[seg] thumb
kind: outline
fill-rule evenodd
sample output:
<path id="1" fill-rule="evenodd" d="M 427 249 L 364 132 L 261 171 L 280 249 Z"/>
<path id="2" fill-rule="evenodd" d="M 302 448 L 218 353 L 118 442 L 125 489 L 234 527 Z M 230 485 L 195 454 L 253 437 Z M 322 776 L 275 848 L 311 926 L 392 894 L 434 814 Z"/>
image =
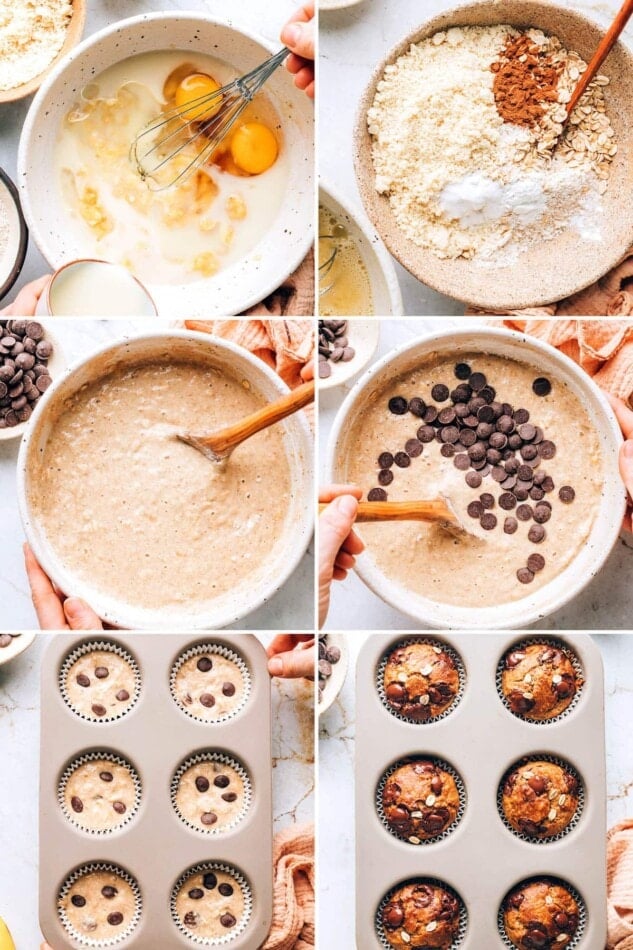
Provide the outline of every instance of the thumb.
<path id="1" fill-rule="evenodd" d="M 101 621 L 91 608 L 81 599 L 75 597 L 71 597 L 66 599 L 63 605 L 64 613 L 71 630 L 102 630 L 103 628 Z"/>
<path id="2" fill-rule="evenodd" d="M 339 550 L 352 528 L 358 508 L 358 500 L 351 495 L 341 495 L 335 499 L 324 511 L 319 520 L 319 563 L 320 573 L 331 577 Z"/>
<path id="3" fill-rule="evenodd" d="M 303 650 L 299 649 L 290 651 L 279 654 L 269 659 L 268 664 L 268 669 L 271 676 L 287 678 L 298 678 L 305 677 L 314 678 L 315 670 L 314 666 L 315 662 L 315 650 L 312 648 Z"/>
<path id="4" fill-rule="evenodd" d="M 282 31 L 281 36 L 281 41 L 294 53 L 301 58 L 309 60 L 315 60 L 314 20 L 309 22 L 295 22 L 286 25 Z"/>

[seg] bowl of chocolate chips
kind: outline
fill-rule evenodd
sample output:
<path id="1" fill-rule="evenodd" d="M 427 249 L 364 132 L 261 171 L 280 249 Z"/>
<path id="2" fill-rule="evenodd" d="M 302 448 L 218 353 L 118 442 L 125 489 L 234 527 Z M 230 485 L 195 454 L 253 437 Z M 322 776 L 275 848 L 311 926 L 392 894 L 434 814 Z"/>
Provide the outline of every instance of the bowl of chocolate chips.
<path id="1" fill-rule="evenodd" d="M 28 319 L 0 320 L 0 441 L 21 437 L 35 408 L 53 380 L 66 366 L 59 346 L 48 329 L 40 322 Z"/>
<path id="2" fill-rule="evenodd" d="M 367 549 L 357 560 L 357 572 L 370 589 L 397 610 L 434 628 L 515 628 L 539 621 L 573 599 L 600 570 L 618 538 L 626 497 L 617 466 L 621 432 L 604 394 L 575 363 L 548 345 L 511 330 L 483 327 L 434 333 L 391 351 L 361 377 L 341 406 L 331 434 L 327 474 L 330 481 L 359 484 L 366 502 L 410 502 L 442 496 L 449 500 L 464 530 L 457 532 L 418 521 L 387 521 L 356 525 Z"/>

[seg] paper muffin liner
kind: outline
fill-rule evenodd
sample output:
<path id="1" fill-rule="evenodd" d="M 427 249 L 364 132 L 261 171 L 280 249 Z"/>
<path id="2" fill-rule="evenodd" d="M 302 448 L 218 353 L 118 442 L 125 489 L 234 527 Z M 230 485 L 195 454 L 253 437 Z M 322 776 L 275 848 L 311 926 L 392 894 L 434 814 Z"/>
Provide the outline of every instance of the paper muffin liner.
<path id="1" fill-rule="evenodd" d="M 107 640 L 88 640 L 67 655 L 60 669 L 58 680 L 59 689 L 65 703 L 72 712 L 82 720 L 96 725 L 113 722 L 122 719 L 134 708 L 140 698 L 141 682 L 141 675 L 139 667 L 131 653 L 115 641 Z M 78 659 L 96 651 L 109 652 L 123 659 L 130 667 L 134 674 L 134 696 L 121 712 L 114 714 L 108 714 L 102 717 L 93 718 L 78 711 L 70 699 L 66 686 L 66 678 L 71 667 Z"/>
<path id="2" fill-rule="evenodd" d="M 172 889 L 170 901 L 170 908 L 172 919 L 180 934 L 184 935 L 192 944 L 200 946 L 225 946 L 231 943 L 246 930 L 251 918 L 253 910 L 253 899 L 251 887 L 243 874 L 236 867 L 217 861 L 210 861 L 197 864 L 185 871 L 177 881 Z M 182 886 L 195 874 L 209 872 L 223 872 L 230 875 L 240 887 L 244 898 L 244 913 L 233 929 L 224 936 L 218 938 L 208 937 L 202 937 L 191 932 L 180 919 L 176 910 L 176 898 Z"/>
<path id="3" fill-rule="evenodd" d="M 190 718 L 198 722 L 203 722 L 212 726 L 230 720 L 240 713 L 248 701 L 252 687 L 252 679 L 250 671 L 245 661 L 237 652 L 217 642 L 206 642 L 190 648 L 180 655 L 173 665 L 170 677 L 170 690 L 172 698 L 180 710 Z M 175 687 L 177 674 L 184 663 L 194 657 L 208 654 L 220 656 L 234 663 L 241 672 L 243 681 L 243 694 L 237 705 L 229 712 L 216 718 L 207 719 L 196 715 L 180 702 L 177 696 Z"/>
<path id="4" fill-rule="evenodd" d="M 585 681 L 583 668 L 579 658 L 571 645 L 559 638 L 534 636 L 523 638 L 517 641 L 510 647 L 505 650 L 498 663 L 496 675 L 496 686 L 498 694 L 505 708 L 516 718 L 522 721 L 539 726 L 547 726 L 558 722 L 570 715 L 580 701 Z M 540 720 L 531 718 L 527 715 L 518 715 L 513 712 L 508 701 L 503 692 L 503 683 L 504 661 L 508 653 L 531 645 L 548 646 L 563 652 L 569 660 L 574 670 L 577 680 L 577 687 L 574 697 L 565 710 L 558 715 L 551 718 Z"/>
<path id="5" fill-rule="evenodd" d="M 438 879 L 426 876 L 421 876 L 407 879 L 398 883 L 385 894 L 378 906 L 375 917 L 375 930 L 377 938 L 384 950 L 393 950 L 392 944 L 388 941 L 382 921 L 382 910 L 400 888 L 410 884 L 427 884 L 431 886 L 440 886 L 459 901 L 460 909 L 460 917 L 458 935 L 447 950 L 456 950 L 462 945 L 468 925 L 468 913 L 463 900 L 457 892 L 443 881 Z"/>
<path id="6" fill-rule="evenodd" d="M 244 820 L 252 804 L 252 784 L 249 775 L 244 767 L 237 759 L 223 753 L 209 751 L 194 754 L 183 761 L 172 778 L 170 796 L 173 809 L 180 820 L 185 826 L 202 835 L 220 836 L 233 830 Z M 208 826 L 199 826 L 192 823 L 180 812 L 177 803 L 177 793 L 180 781 L 182 777 L 188 769 L 204 762 L 215 762 L 230 766 L 240 777 L 244 785 L 244 798 L 239 812 L 232 821 L 218 828 L 216 825 Z"/>
<path id="7" fill-rule="evenodd" d="M 504 946 L 512 950 L 517 950 L 517 946 L 508 936 L 505 930 L 504 907 L 508 895 L 518 887 L 522 887 L 537 881 L 546 881 L 551 884 L 559 885 L 567 889 L 578 905 L 578 927 L 572 939 L 564 945 L 565 950 L 574 950 L 582 942 L 587 922 L 587 911 L 585 903 L 578 891 L 566 881 L 549 875 L 538 875 L 519 882 L 508 891 L 504 897 L 499 908 L 498 917 L 498 930 Z"/>
<path id="8" fill-rule="evenodd" d="M 67 877 L 59 892 L 58 901 L 58 914 L 62 924 L 67 932 L 72 938 L 83 946 L 95 948 L 106 948 L 120 944 L 130 938 L 137 926 L 141 917 L 142 909 L 142 901 L 140 889 L 135 879 L 121 867 L 115 864 L 100 862 L 93 862 L 82 865 Z M 108 939 L 94 939 L 78 932 L 69 921 L 65 912 L 59 905 L 75 883 L 90 873 L 102 871 L 113 873 L 121 877 L 132 889 L 135 899 L 135 910 L 132 918 L 127 927 L 116 935 Z"/>
<path id="9" fill-rule="evenodd" d="M 129 824 L 136 816 L 140 807 L 142 792 L 141 780 L 136 770 L 127 759 L 119 755 L 104 751 L 94 751 L 75 758 L 71 761 L 64 771 L 59 782 L 57 796 L 59 805 L 63 815 L 73 826 L 92 836 L 103 837 L 119 831 L 123 827 Z M 87 827 L 79 821 L 79 816 L 67 808 L 65 798 L 66 787 L 69 780 L 76 770 L 83 765 L 102 759 L 106 759 L 126 769 L 129 773 L 135 788 L 135 800 L 133 806 L 113 828 L 101 829 L 95 829 Z"/>
<path id="10" fill-rule="evenodd" d="M 577 770 L 563 759 L 551 755 L 535 753 L 521 758 L 512 764 L 505 772 L 499 784 L 497 795 L 497 806 L 500 818 L 507 829 L 519 840 L 536 845 L 548 845 L 561 840 L 571 833 L 577 826 L 582 816 L 585 803 L 585 789 L 583 780 Z M 578 780 L 577 806 L 575 814 L 569 823 L 562 831 L 555 835 L 542 838 L 533 836 L 517 831 L 506 818 L 503 809 L 503 791 L 505 783 L 510 774 L 522 765 L 535 761 L 542 761 L 557 765 L 573 775 Z"/>
<path id="11" fill-rule="evenodd" d="M 435 756 L 419 754 L 400 759 L 391 765 L 383 774 L 376 789 L 375 798 L 376 811 L 382 824 L 391 836 L 412 846 L 417 847 L 433 844 L 448 838 L 455 830 L 462 819 L 465 810 L 467 797 L 465 785 L 458 772 L 447 762 Z M 385 814 L 382 802 L 382 796 L 385 785 L 390 776 L 400 767 L 408 763 L 414 763 L 421 760 L 430 761 L 449 774 L 455 781 L 459 797 L 459 808 L 455 818 L 448 827 L 438 834 L 430 837 L 413 841 L 408 837 L 400 835 L 391 827 Z"/>
<path id="12" fill-rule="evenodd" d="M 462 658 L 452 646 L 438 638 L 423 635 L 421 636 L 411 636 L 391 644 L 381 657 L 376 672 L 376 687 L 381 703 L 393 717 L 403 722 L 418 726 L 422 726 L 438 722 L 450 715 L 456 708 L 462 699 L 466 683 L 466 671 Z M 437 647 L 450 656 L 456 667 L 459 679 L 459 687 L 456 695 L 448 707 L 441 713 L 424 720 L 417 720 L 406 716 L 395 709 L 386 698 L 384 687 L 384 674 L 388 658 L 394 650 L 411 645 L 422 643 L 427 644 L 433 647 Z"/>

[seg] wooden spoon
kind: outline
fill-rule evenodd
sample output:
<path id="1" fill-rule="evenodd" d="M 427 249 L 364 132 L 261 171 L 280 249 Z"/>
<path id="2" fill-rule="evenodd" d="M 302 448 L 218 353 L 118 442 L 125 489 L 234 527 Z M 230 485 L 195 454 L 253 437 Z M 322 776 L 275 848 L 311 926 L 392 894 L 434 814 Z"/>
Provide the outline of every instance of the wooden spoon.
<path id="1" fill-rule="evenodd" d="M 567 106 L 567 112 L 568 118 L 591 82 L 595 77 L 633 14 L 633 0 L 625 0 L 614 21 L 600 43 L 586 70 L 581 77 Z"/>
<path id="2" fill-rule="evenodd" d="M 276 401 L 251 414 L 241 421 L 209 435 L 197 435 L 190 433 L 177 433 L 177 438 L 198 450 L 207 458 L 217 463 L 228 459 L 235 448 L 256 433 L 274 424 L 313 402 L 315 393 L 315 382 L 313 380 L 301 385 Z"/>
<path id="3" fill-rule="evenodd" d="M 430 500 L 419 500 L 408 502 L 359 502 L 356 522 L 411 521 L 420 521 L 437 524 L 441 527 L 455 534 L 470 534 L 458 517 L 449 499 L 443 496 Z M 328 505 L 321 503 L 318 510 L 322 513 Z"/>

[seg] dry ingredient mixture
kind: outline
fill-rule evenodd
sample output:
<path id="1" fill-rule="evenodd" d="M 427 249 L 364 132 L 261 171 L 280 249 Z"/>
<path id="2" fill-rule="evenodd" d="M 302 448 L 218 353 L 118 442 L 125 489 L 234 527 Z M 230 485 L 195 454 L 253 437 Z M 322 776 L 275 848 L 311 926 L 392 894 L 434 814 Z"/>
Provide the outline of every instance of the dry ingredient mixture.
<path id="1" fill-rule="evenodd" d="M 599 74 L 578 103 L 563 134 L 566 106 L 586 64 L 576 52 L 566 50 L 558 39 L 533 28 L 522 33 L 507 25 L 451 28 L 414 45 L 393 64 L 387 66 L 368 116 L 377 191 L 388 196 L 396 221 L 408 239 L 442 258 L 476 259 L 482 263 L 510 264 L 527 248 L 572 228 L 585 240 L 601 241 L 600 213 L 617 144 L 606 110 L 604 90 L 610 79 Z"/>
<path id="2" fill-rule="evenodd" d="M 29 82 L 47 69 L 62 49 L 73 12 L 72 2 L 68 0 L 0 0 L 0 91 L 8 91 Z"/>

